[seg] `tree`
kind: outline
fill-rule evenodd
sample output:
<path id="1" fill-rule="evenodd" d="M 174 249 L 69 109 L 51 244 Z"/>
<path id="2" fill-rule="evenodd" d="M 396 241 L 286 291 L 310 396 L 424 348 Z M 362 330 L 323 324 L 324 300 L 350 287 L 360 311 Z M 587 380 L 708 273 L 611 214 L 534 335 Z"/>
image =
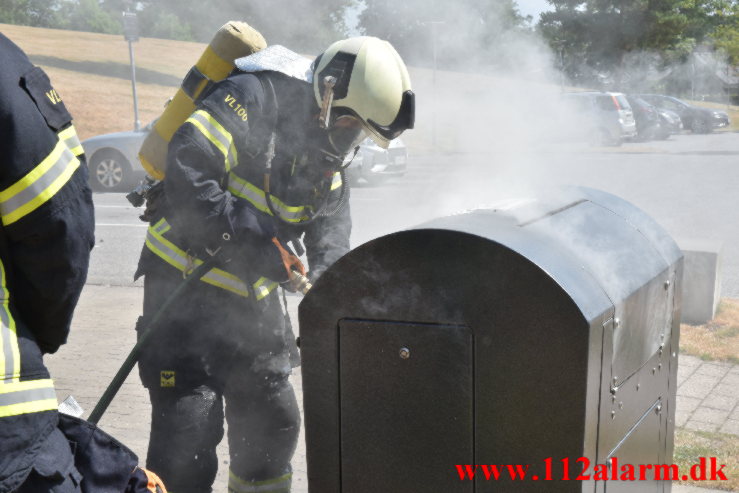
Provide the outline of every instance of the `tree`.
<path id="1" fill-rule="evenodd" d="M 59 2 L 55 0 L 2 0 L 0 3 L 0 23 L 14 24 L 41 27 L 55 27 L 60 23 L 57 14 L 59 6 Z"/>
<path id="2" fill-rule="evenodd" d="M 638 84 L 648 71 L 678 61 L 684 61 L 698 44 L 706 40 L 717 26 L 719 15 L 732 0 L 549 0 L 555 11 L 542 13 L 538 28 L 553 48 L 561 52 L 565 60 L 564 69 L 575 82 L 594 84 L 606 80 L 616 87 Z"/>
<path id="3" fill-rule="evenodd" d="M 513 31 L 525 32 L 527 19 L 521 16 L 512 0 L 459 0 L 453 3 L 423 0 L 407 0 L 400 2 L 393 0 L 365 0 L 366 8 L 359 16 L 361 32 L 388 40 L 408 63 L 428 66 L 433 63 L 432 52 L 435 43 L 437 63 L 450 68 L 480 68 L 480 66 L 500 64 L 504 59 L 500 45 L 505 42 L 506 35 Z"/>
<path id="4" fill-rule="evenodd" d="M 711 35 L 716 48 L 724 52 L 726 55 L 730 64 L 734 66 L 739 66 L 739 1 L 735 0 L 724 9 L 720 10 L 717 16 L 720 20 L 718 25 Z"/>
<path id="5" fill-rule="evenodd" d="M 117 0 L 0 0 L 0 22 L 46 27 L 64 28 L 109 33 L 118 33 L 122 31 L 121 14 L 124 10 L 138 13 L 140 36 L 208 42 L 222 25 L 231 20 L 244 20 L 262 33 L 270 44 L 281 44 L 303 53 L 315 54 L 332 42 L 345 36 L 347 29 L 343 19 L 347 10 L 356 0 L 249 0 Z"/>
<path id="6" fill-rule="evenodd" d="M 65 2 L 60 10 L 61 21 L 59 26 L 68 29 L 83 31 L 103 33 L 122 33 L 122 28 L 120 18 L 120 13 L 116 16 L 102 8 L 98 0 L 77 0 L 72 2 Z"/>
<path id="7" fill-rule="evenodd" d="M 140 16 L 142 36 L 171 37 L 207 42 L 212 38 L 217 29 L 230 20 L 243 20 L 262 33 L 270 44 L 283 44 L 290 48 L 313 53 L 325 47 L 328 43 L 344 36 L 346 29 L 343 20 L 345 9 L 351 5 L 351 0 L 325 0 L 321 2 L 286 0 L 212 0 L 206 3 L 199 0 L 161 0 L 136 2 Z M 118 3 L 122 0 L 105 0 L 112 5 Z"/>

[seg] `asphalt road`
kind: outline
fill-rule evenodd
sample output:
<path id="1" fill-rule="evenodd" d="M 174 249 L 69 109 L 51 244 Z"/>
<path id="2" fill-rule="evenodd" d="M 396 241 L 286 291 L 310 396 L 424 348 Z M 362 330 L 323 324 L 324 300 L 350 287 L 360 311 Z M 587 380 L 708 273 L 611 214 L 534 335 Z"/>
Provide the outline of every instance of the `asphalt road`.
<path id="1" fill-rule="evenodd" d="M 404 229 L 443 215 L 497 203 L 512 197 L 535 197 L 539 188 L 549 188 L 561 185 L 582 185 L 597 188 L 620 196 L 636 205 L 653 217 L 676 239 L 707 239 L 723 243 L 723 297 L 739 297 L 739 203 L 736 196 L 739 185 L 739 133 L 718 132 L 710 135 L 681 134 L 664 141 L 625 144 L 619 148 L 599 148 L 573 144 L 513 150 L 495 144 L 495 136 L 491 137 L 491 152 L 486 154 L 418 154 L 411 148 L 407 174 L 376 187 L 360 186 L 351 190 L 351 204 L 354 221 L 352 245 L 356 246 L 381 235 Z M 146 232 L 145 224 L 137 218 L 141 211 L 129 205 L 123 194 L 95 194 L 97 236 L 88 282 L 94 284 L 127 286 L 133 284 L 133 275 Z"/>

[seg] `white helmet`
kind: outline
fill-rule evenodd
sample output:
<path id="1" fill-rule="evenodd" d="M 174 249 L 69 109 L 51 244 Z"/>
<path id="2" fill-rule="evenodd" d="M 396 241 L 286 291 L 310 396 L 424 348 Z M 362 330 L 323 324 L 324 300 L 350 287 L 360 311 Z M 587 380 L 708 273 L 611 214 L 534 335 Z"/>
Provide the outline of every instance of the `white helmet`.
<path id="1" fill-rule="evenodd" d="M 329 135 L 337 142 L 332 142 L 337 149 L 348 148 L 361 142 L 365 133 L 381 147 L 387 148 L 390 141 L 414 126 L 415 103 L 407 68 L 397 52 L 388 42 L 374 37 L 355 37 L 333 43 L 313 62 L 313 86 L 316 99 L 321 110 L 321 124 L 330 130 Z"/>

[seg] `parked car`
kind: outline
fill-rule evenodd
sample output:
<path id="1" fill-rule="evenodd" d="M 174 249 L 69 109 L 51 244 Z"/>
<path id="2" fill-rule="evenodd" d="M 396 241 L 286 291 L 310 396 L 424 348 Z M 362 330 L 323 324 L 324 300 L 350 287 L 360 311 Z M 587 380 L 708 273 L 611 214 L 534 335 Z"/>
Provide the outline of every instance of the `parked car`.
<path id="1" fill-rule="evenodd" d="M 120 132 L 100 135 L 84 140 L 82 144 L 87 156 L 91 186 L 95 191 L 110 192 L 129 191 L 147 175 L 138 158 L 138 152 L 147 134 L 153 127 L 153 122 L 139 130 Z M 355 185 L 361 178 L 373 185 L 381 183 L 390 176 L 399 176 L 405 173 L 407 162 L 407 148 L 399 138 L 392 141 L 388 149 L 383 149 L 373 143 L 369 138 L 362 143 L 355 159 L 347 170 L 347 179 Z"/>
<path id="2" fill-rule="evenodd" d="M 346 171 L 347 178 L 350 184 L 358 185 L 361 178 L 371 185 L 379 185 L 391 176 L 402 176 L 407 170 L 408 153 L 407 148 L 400 138 L 391 141 L 387 150 L 376 145 L 371 139 L 367 138 L 361 143 L 359 152 Z M 347 158 L 351 158 L 351 153 Z"/>
<path id="3" fill-rule="evenodd" d="M 591 143 L 595 144 L 619 146 L 624 140 L 636 137 L 636 125 L 632 109 L 624 94 L 612 92 L 575 92 L 563 94 L 563 98 L 565 105 L 575 112 L 580 119 L 573 126 L 578 134 L 584 134 Z"/>
<path id="4" fill-rule="evenodd" d="M 631 107 L 636 124 L 637 139 L 641 141 L 646 141 L 658 138 L 664 139 L 670 135 L 661 128 L 661 120 L 658 109 L 637 96 L 633 95 L 625 95 Z"/>
<path id="5" fill-rule="evenodd" d="M 672 111 L 656 107 L 659 113 L 662 131 L 665 139 L 669 137 L 669 135 L 678 134 L 682 131 L 683 127 L 682 121 L 679 115 Z"/>
<path id="6" fill-rule="evenodd" d="M 87 157 L 89 172 L 90 185 L 95 191 L 112 192 L 128 191 L 147 174 L 142 167 L 138 158 L 138 152 L 147 134 L 153 128 L 153 123 L 150 124 L 138 130 L 105 134 L 89 138 L 83 141 L 82 145 Z"/>
<path id="7" fill-rule="evenodd" d="M 639 94 L 641 98 L 657 107 L 675 112 L 679 115 L 684 127 L 691 130 L 694 133 L 708 133 L 717 128 L 729 126 L 729 118 L 727 113 L 723 111 L 700 107 L 690 104 L 677 98 L 671 96 L 652 94 Z"/>

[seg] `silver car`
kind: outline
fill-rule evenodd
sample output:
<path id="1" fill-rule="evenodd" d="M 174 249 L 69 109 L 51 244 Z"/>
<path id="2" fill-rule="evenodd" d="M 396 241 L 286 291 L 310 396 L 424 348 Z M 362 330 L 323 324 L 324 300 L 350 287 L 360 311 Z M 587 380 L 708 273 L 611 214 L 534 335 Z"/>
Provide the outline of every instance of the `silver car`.
<path id="1" fill-rule="evenodd" d="M 146 136 L 153 127 L 153 122 L 137 131 L 127 131 L 100 135 L 84 140 L 82 144 L 87 156 L 91 186 L 95 191 L 112 192 L 130 191 L 146 174 L 138 158 L 138 152 Z M 402 175 L 406 172 L 407 156 L 407 148 L 399 138 L 392 141 L 388 149 L 383 149 L 373 143 L 369 138 L 362 143 L 355 159 L 347 170 L 347 177 L 350 183 L 357 184 L 361 178 L 373 185 L 381 183 L 388 177 Z"/>
<path id="2" fill-rule="evenodd" d="M 93 190 L 108 192 L 130 191 L 132 187 L 146 175 L 138 158 L 138 153 L 143 141 L 154 124 L 151 123 L 137 131 L 127 131 L 100 135 L 84 140 L 82 145 L 87 157 L 90 179 L 90 184 Z"/>
<path id="3" fill-rule="evenodd" d="M 625 140 L 634 138 L 636 134 L 636 124 L 632 109 L 624 94 L 612 92 L 601 92 L 590 91 L 584 92 L 568 93 L 564 95 L 564 102 L 574 107 L 584 121 L 579 125 L 585 132 L 586 137 L 594 144 L 611 145 L 619 146 Z"/>

